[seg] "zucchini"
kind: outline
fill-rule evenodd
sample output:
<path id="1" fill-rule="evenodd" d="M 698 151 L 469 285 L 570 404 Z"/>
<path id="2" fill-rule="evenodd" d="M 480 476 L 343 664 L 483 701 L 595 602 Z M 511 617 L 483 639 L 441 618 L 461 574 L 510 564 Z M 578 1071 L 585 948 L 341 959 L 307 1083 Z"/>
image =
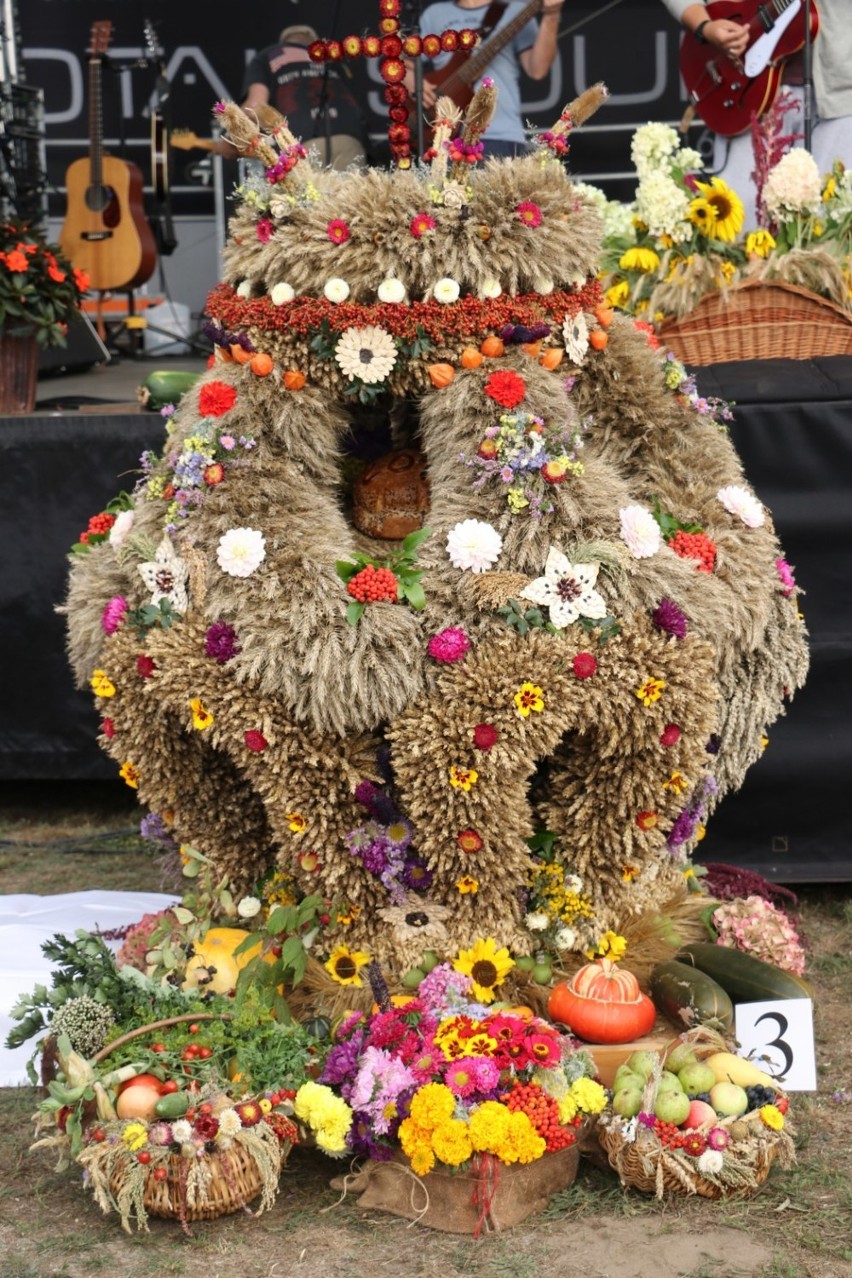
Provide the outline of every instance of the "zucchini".
<path id="1" fill-rule="evenodd" d="M 718 982 L 731 998 L 734 1004 L 800 998 L 813 998 L 813 990 L 807 981 L 744 952 L 729 947 L 700 942 L 683 946 L 677 957 L 681 962 L 692 965 Z"/>
<path id="2" fill-rule="evenodd" d="M 178 1091 L 161 1096 L 155 1103 L 154 1111 L 157 1118 L 168 1120 L 174 1120 L 183 1116 L 191 1104 L 193 1097 L 191 1093 Z"/>
<path id="3" fill-rule="evenodd" d="M 687 963 L 672 960 L 655 965 L 650 975 L 650 993 L 657 1008 L 681 1031 L 699 1025 L 710 1024 L 725 1032 L 733 1023 L 733 1005 L 730 997 L 716 980 Z"/>
<path id="4" fill-rule="evenodd" d="M 160 370 L 151 372 L 137 392 L 140 403 L 148 409 L 157 411 L 170 404 L 177 405 L 183 395 L 191 389 L 201 376 L 201 372 L 196 373 L 176 370 Z"/>

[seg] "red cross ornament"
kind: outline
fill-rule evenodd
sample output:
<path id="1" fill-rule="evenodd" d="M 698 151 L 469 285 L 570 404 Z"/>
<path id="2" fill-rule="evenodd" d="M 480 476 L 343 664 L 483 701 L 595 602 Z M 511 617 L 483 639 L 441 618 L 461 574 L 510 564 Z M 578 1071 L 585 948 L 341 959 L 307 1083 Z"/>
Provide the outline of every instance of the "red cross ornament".
<path id="1" fill-rule="evenodd" d="M 379 0 L 379 14 L 378 33 L 364 36 L 350 35 L 341 40 L 317 40 L 308 46 L 308 56 L 316 63 L 334 62 L 361 57 L 380 59 L 379 72 L 385 84 L 384 99 L 388 105 L 390 122 L 388 131 L 391 153 L 399 168 L 411 167 L 411 130 L 409 126 L 410 100 L 403 82 L 407 71 L 403 57 L 411 59 L 423 56 L 433 58 L 441 52 L 454 52 L 458 49 L 471 50 L 477 42 L 477 33 L 471 29 L 456 30 L 449 29 L 439 34 L 400 34 L 401 0 Z"/>

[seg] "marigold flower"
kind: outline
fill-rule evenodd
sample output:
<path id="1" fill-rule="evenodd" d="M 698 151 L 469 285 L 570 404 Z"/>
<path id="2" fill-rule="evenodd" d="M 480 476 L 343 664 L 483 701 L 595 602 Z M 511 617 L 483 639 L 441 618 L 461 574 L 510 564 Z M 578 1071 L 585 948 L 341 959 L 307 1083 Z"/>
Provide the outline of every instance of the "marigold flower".
<path id="1" fill-rule="evenodd" d="M 120 776 L 130 788 L 138 788 L 139 774 L 138 768 L 131 761 L 127 761 L 121 765 L 119 772 Z"/>
<path id="2" fill-rule="evenodd" d="M 200 698 L 192 698 L 189 703 L 189 707 L 192 712 L 192 724 L 193 728 L 200 731 L 204 731 L 212 725 L 214 721 L 212 713 L 205 708 Z"/>
<path id="3" fill-rule="evenodd" d="M 463 875 L 456 881 L 455 886 L 461 895 L 469 894 L 476 894 L 479 889 L 479 881 L 469 875 Z"/>

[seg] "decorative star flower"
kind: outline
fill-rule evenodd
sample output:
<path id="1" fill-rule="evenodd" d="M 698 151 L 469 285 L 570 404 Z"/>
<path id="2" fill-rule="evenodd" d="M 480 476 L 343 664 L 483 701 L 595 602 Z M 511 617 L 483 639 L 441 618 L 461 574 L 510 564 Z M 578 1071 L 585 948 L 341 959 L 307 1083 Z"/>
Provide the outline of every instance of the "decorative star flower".
<path id="1" fill-rule="evenodd" d="M 363 328 L 350 327 L 345 330 L 336 345 L 334 357 L 345 376 L 358 379 L 367 384 L 377 384 L 383 382 L 392 370 L 397 360 L 397 348 L 390 334 L 379 326 L 367 326 Z"/>
<path id="2" fill-rule="evenodd" d="M 534 580 L 520 592 L 521 597 L 549 610 L 550 623 L 559 630 L 579 620 L 581 616 L 602 620 L 607 614 L 606 605 L 601 595 L 593 589 L 599 572 L 599 564 L 584 564 L 572 565 L 564 554 L 555 547 L 551 546 L 546 560 L 544 576 Z"/>
<path id="3" fill-rule="evenodd" d="M 573 364 L 582 365 L 589 347 L 589 339 L 588 326 L 585 316 L 581 311 L 574 316 L 568 316 L 563 323 L 563 338 L 567 355 Z"/>
<path id="4" fill-rule="evenodd" d="M 177 555 L 169 537 L 164 536 L 157 549 L 154 560 L 137 566 L 139 573 L 151 593 L 150 603 L 155 606 L 165 599 L 177 613 L 185 613 L 189 604 L 186 586 L 189 569 L 188 563 Z"/>

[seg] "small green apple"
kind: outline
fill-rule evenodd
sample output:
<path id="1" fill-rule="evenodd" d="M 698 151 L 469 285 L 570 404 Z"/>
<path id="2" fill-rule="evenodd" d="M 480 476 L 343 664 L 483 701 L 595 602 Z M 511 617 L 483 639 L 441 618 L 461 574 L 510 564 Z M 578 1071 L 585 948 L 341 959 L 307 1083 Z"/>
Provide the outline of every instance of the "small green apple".
<path id="1" fill-rule="evenodd" d="M 710 1102 L 717 1113 L 724 1117 L 737 1117 L 745 1113 L 750 1108 L 746 1090 L 734 1083 L 726 1082 L 718 1082 L 710 1090 Z"/>
<path id="2" fill-rule="evenodd" d="M 656 1066 L 658 1062 L 658 1058 L 657 1053 L 647 1050 L 636 1050 L 628 1058 L 626 1063 L 631 1070 L 639 1074 L 647 1081 Z"/>
<path id="3" fill-rule="evenodd" d="M 629 1069 L 626 1065 L 622 1065 L 616 1072 L 613 1082 L 613 1091 L 617 1091 L 623 1088 L 639 1089 L 643 1089 L 646 1081 L 643 1076 Z"/>
<path id="4" fill-rule="evenodd" d="M 679 1074 L 682 1069 L 689 1065 L 695 1064 L 697 1059 L 691 1046 L 686 1043 L 679 1043 L 667 1056 L 665 1062 L 665 1068 L 674 1073 Z"/>

